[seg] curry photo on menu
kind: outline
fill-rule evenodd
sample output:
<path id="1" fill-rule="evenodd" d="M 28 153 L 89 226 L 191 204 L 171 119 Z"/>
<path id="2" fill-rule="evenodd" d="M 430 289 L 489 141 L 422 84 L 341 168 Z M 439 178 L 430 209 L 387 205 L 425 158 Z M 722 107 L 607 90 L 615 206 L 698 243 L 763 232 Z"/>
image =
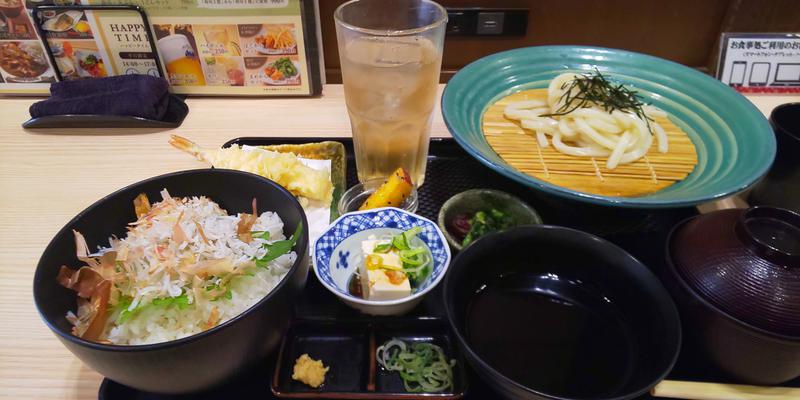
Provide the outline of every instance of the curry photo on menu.
<path id="1" fill-rule="evenodd" d="M 4 80 L 9 83 L 54 82 L 54 77 L 53 72 L 49 65 L 44 50 L 38 41 L 6 41 L 0 43 L 0 73 L 4 76 Z"/>

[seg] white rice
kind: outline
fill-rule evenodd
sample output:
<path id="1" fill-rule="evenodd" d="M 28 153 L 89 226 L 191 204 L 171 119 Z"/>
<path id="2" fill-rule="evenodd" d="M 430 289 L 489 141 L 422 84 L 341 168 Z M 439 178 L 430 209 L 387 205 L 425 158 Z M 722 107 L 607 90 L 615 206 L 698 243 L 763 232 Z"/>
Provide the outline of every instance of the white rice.
<path id="1" fill-rule="evenodd" d="M 216 309 L 220 318 L 215 326 L 236 317 L 262 299 L 276 287 L 294 263 L 296 255 L 293 251 L 270 262 L 267 268 L 250 267 L 255 270 L 253 275 L 239 275 L 231 279 L 228 286 L 230 299 L 222 297 L 212 301 L 195 299 L 185 280 L 175 279 L 175 272 L 165 271 L 156 282 L 147 282 L 146 274 L 147 265 L 132 264 L 126 267 L 139 271 L 140 279 L 135 280 L 140 287 L 125 292 L 136 292 L 129 310 L 135 310 L 138 303 L 147 304 L 155 298 L 175 297 L 186 293 L 189 298 L 189 306 L 182 309 L 177 306 L 142 307 L 121 323 L 116 322 L 122 310 L 118 308 L 110 315 L 105 332 L 106 340 L 114 344 L 131 345 L 158 343 L 186 337 L 208 329 L 205 325 Z M 185 215 L 180 223 L 190 241 L 182 243 L 180 248 L 205 259 L 215 259 L 229 257 L 235 260 L 235 265 L 253 265 L 253 259 L 263 256 L 267 251 L 262 246 L 265 240 L 254 238 L 249 244 L 238 239 L 236 232 L 239 215 L 229 216 L 214 203 L 202 198 L 192 198 L 182 211 Z M 269 242 L 285 239 L 282 219 L 274 212 L 263 212 L 259 217 L 251 230 L 270 232 Z M 126 245 L 133 249 L 137 246 L 149 246 L 146 239 L 134 237 L 129 236 L 121 240 L 111 239 L 112 247 L 116 249 Z M 145 234 L 164 238 L 170 236 L 171 228 L 166 228 L 176 222 L 167 220 L 162 223 L 155 223 Z M 194 221 L 200 224 L 209 243 L 200 237 Z"/>
<path id="2" fill-rule="evenodd" d="M 118 325 L 112 321 L 107 339 L 114 344 L 125 344 L 129 345 L 148 344 L 169 341 L 189 336 L 204 331 L 202 324 L 209 318 L 212 307 L 217 307 L 221 316 L 220 324 L 240 314 L 258 302 L 274 289 L 286 274 L 294 260 L 295 256 L 293 252 L 276 259 L 274 265 L 281 268 L 260 269 L 253 277 L 245 276 L 235 279 L 231 286 L 232 299 L 223 299 L 213 302 L 208 302 L 201 306 L 193 304 L 183 310 L 176 307 L 160 308 L 145 308 L 134 317 Z"/>

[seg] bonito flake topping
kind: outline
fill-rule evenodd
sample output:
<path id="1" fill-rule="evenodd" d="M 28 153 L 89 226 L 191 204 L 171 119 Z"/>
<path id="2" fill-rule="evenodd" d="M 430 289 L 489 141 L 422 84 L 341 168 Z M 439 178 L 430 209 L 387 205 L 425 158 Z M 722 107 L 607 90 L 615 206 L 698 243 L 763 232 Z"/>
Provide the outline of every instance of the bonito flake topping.
<path id="1" fill-rule="evenodd" d="M 110 246 L 90 255 L 85 239 L 79 232 L 75 232 L 77 257 L 87 265 L 75 270 L 62 265 L 58 278 L 60 283 L 78 293 L 78 314 L 70 312 L 67 317 L 73 325 L 73 334 L 88 340 L 118 344 L 144 344 L 173 340 L 209 329 L 245 311 L 272 290 L 286 274 L 296 259 L 296 254 L 291 249 L 300 234 L 301 225 L 291 239 L 286 239 L 283 230 L 283 222 L 277 214 L 269 211 L 258 214 L 254 198 L 252 214 L 244 213 L 230 215 L 217 204 L 206 197 L 171 197 L 165 188 L 161 193 L 163 200 L 151 205 L 143 193 L 133 202 L 138 219 L 130 224 L 125 238 L 109 238 Z"/>

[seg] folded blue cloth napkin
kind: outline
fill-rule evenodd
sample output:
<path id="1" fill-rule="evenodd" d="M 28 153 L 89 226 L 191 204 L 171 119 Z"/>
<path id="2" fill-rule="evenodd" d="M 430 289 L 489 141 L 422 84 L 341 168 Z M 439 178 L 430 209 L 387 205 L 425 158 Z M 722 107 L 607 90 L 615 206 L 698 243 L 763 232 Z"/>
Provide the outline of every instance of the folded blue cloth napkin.
<path id="1" fill-rule="evenodd" d="M 115 115 L 134 116 L 155 120 L 162 120 L 169 107 L 170 97 L 168 90 L 168 83 L 165 79 L 144 75 L 124 75 L 111 77 L 58 82 L 51 84 L 51 98 L 32 104 L 30 108 L 30 113 L 33 118 L 55 115 L 81 114 Z"/>

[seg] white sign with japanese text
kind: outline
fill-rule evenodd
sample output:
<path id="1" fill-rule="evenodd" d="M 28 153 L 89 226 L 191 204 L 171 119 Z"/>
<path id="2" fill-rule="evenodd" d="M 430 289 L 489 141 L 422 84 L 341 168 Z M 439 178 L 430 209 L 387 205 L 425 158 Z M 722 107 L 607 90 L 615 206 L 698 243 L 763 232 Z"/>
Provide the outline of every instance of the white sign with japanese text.
<path id="1" fill-rule="evenodd" d="M 800 34 L 763 34 L 741 33 L 723 33 L 717 75 L 718 79 L 742 92 L 774 92 L 778 93 L 795 92 L 800 93 Z"/>

